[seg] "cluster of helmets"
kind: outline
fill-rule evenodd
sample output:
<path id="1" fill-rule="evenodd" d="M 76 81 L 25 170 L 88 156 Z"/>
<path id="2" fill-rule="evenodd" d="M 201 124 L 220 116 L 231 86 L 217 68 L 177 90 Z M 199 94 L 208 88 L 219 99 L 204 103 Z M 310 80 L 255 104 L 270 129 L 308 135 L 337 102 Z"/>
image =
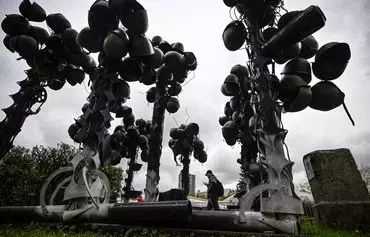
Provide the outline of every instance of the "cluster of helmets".
<path id="1" fill-rule="evenodd" d="M 245 131 L 245 122 L 241 121 L 247 121 L 252 120 L 254 115 L 254 111 L 248 102 L 246 101 L 246 104 L 243 108 L 241 100 L 242 96 L 248 96 L 244 99 L 249 101 L 249 100 L 253 93 L 250 86 L 249 81 L 249 72 L 246 66 L 238 64 L 231 67 L 230 74 L 226 77 L 224 82 L 221 87 L 221 91 L 224 96 L 230 97 L 230 100 L 225 104 L 224 111 L 224 116 L 219 118 L 219 124 L 223 126 L 222 131 L 223 136 L 227 144 L 231 146 L 235 145 L 240 136 L 239 134 Z"/>
<path id="2" fill-rule="evenodd" d="M 247 18 L 250 24 L 254 27 L 258 29 L 262 28 L 267 25 L 273 23 L 275 16 L 275 9 L 281 5 L 283 1 L 281 0 L 265 0 L 261 1 L 245 0 L 224 0 L 225 5 L 232 8 L 235 7 L 239 13 Z"/>
<path id="3" fill-rule="evenodd" d="M 346 43 L 332 42 L 324 45 L 321 48 L 309 55 L 311 57 L 315 55 L 315 59 L 311 68 L 311 63 L 304 57 L 297 57 L 290 60 L 284 67 L 282 71 L 282 77 L 280 83 L 279 99 L 283 102 L 285 111 L 290 112 L 295 112 L 303 110 L 308 106 L 316 110 L 327 111 L 334 109 L 343 104 L 345 95 L 332 81 L 342 75 L 347 65 L 351 55 L 350 46 Z M 309 85 L 312 78 L 312 73 L 317 78 L 322 80 L 311 87 Z M 310 36 L 307 40 L 312 41 L 314 37 Z"/>
<path id="4" fill-rule="evenodd" d="M 159 88 L 165 88 L 163 92 L 165 96 L 166 110 L 170 113 L 176 113 L 180 107 L 179 101 L 176 97 L 181 93 L 182 89 L 181 85 L 187 78 L 189 71 L 194 71 L 197 67 L 197 60 L 193 52 L 185 52 L 183 44 L 179 42 L 171 44 L 164 40 L 159 36 L 153 36 L 152 41 L 153 47 L 155 52 L 154 56 L 157 61 L 153 64 L 155 69 L 146 70 L 144 69 L 142 82 L 146 85 L 150 85 L 155 83 L 158 85 L 152 87 L 147 91 L 146 98 L 149 103 L 154 103 L 158 92 Z"/>
<path id="5" fill-rule="evenodd" d="M 177 128 L 172 128 L 170 131 L 170 136 L 171 138 L 168 144 L 172 151 L 174 155 L 174 159 L 177 165 L 177 159 L 180 154 L 181 158 L 189 156 L 192 152 L 195 158 L 201 163 L 205 163 L 207 160 L 207 154 L 205 150 L 204 143 L 198 138 L 199 132 L 199 125 L 195 123 L 190 123 L 187 125 L 182 124 Z"/>
<path id="6" fill-rule="evenodd" d="M 101 124 L 101 119 L 97 118 L 96 114 L 92 113 L 89 104 L 85 104 L 83 108 L 84 114 L 77 119 L 75 121 L 68 129 L 69 136 L 77 143 L 83 143 L 88 145 L 99 151 L 99 156 L 103 165 L 115 165 L 119 164 L 121 159 L 125 157 L 129 159 L 136 155 L 136 149 L 138 146 L 141 150 L 141 158 L 143 162 L 147 162 L 149 158 L 149 146 L 148 142 L 152 129 L 151 121 L 146 121 L 142 119 L 135 120 L 135 118 L 132 113 L 132 109 L 126 106 L 126 115 L 123 120 L 124 126 L 120 125 L 115 128 L 113 134 L 109 134 L 106 128 L 110 127 L 110 119 L 104 119 L 105 124 Z M 142 165 L 132 164 L 134 171 L 140 170 L 141 166 Z M 89 131 L 92 127 L 100 133 L 101 137 L 93 132 L 95 131 Z M 99 126 L 105 127 L 100 129 Z"/>
<path id="7" fill-rule="evenodd" d="M 235 7 L 239 13 L 243 16 L 242 18 L 248 19 L 249 25 L 252 25 L 255 29 L 260 29 L 266 26 L 274 23 L 275 17 L 275 9 L 281 5 L 282 0 L 266 0 L 262 1 L 240 0 L 224 0 L 225 5 L 232 8 Z M 228 50 L 233 51 L 240 49 L 245 43 L 246 37 L 246 29 L 242 21 L 234 20 L 225 27 L 223 34 L 223 41 L 225 46 Z"/>
<path id="8" fill-rule="evenodd" d="M 76 119 L 74 123 L 70 125 L 68 129 L 68 133 L 70 137 L 74 142 L 86 144 L 97 151 L 100 145 L 103 141 L 105 137 L 107 130 L 111 125 L 110 122 L 112 118 L 107 110 L 96 110 L 94 104 L 88 102 L 83 105 L 82 110 L 83 114 Z M 98 136 L 97 131 L 101 131 Z"/>
<path id="9" fill-rule="evenodd" d="M 141 160 L 144 162 L 148 162 L 149 158 L 149 146 L 148 142 L 152 131 L 152 123 L 150 120 L 136 119 L 135 125 L 131 125 L 126 128 L 127 132 L 127 135 L 121 145 L 121 155 L 131 160 L 128 163 L 128 169 L 126 170 L 125 185 L 122 189 L 124 198 L 135 198 L 141 194 L 141 191 L 136 191 L 132 189 L 132 184 L 134 172 L 138 172 L 143 165 L 136 162 L 136 156 L 139 147 L 141 151 Z"/>
<path id="10" fill-rule="evenodd" d="M 138 64 L 149 59 L 154 53 L 150 41 L 145 35 L 148 28 L 148 18 L 147 13 L 143 6 L 138 2 L 134 0 L 110 0 L 109 2 L 104 0 L 96 0 L 90 8 L 88 15 L 88 27 L 83 28 L 78 34 L 77 41 L 83 48 L 92 53 L 99 53 L 99 63 L 104 66 L 109 67 L 111 72 L 118 72 L 124 75 L 124 79 L 128 81 L 137 81 L 140 77 L 140 70 L 135 67 Z M 128 72 L 121 72 L 128 68 Z M 120 21 L 123 26 L 121 28 Z"/>
<path id="11" fill-rule="evenodd" d="M 107 134 L 102 145 L 100 158 L 105 162 L 102 164 L 109 165 L 115 165 L 119 164 L 122 158 L 132 159 L 136 157 L 137 153 L 137 148 L 140 148 L 141 152 L 141 158 L 143 162 L 147 162 L 149 157 L 149 150 L 148 137 L 147 130 L 142 127 L 143 126 L 147 127 L 148 126 L 146 121 L 142 119 L 138 119 L 134 124 L 126 124 L 117 126 L 114 131 L 111 135 Z M 129 167 L 132 171 L 136 172 L 140 170 L 143 165 L 135 162 L 130 162 Z"/>
<path id="12" fill-rule="evenodd" d="M 136 144 L 140 147 L 141 151 L 141 160 L 144 162 L 148 162 L 149 160 L 149 146 L 148 142 L 150 138 L 151 134 L 153 130 L 152 123 L 150 120 L 138 119 L 135 124 L 137 126 L 133 127 L 136 128 L 140 135 L 139 139 L 138 139 Z"/>
<path id="13" fill-rule="evenodd" d="M 130 87 L 127 82 L 115 77 L 111 77 L 103 72 L 105 68 L 99 68 L 94 70 L 94 72 L 90 74 L 90 79 L 92 82 L 92 90 L 88 98 L 89 102 L 84 104 L 82 108 L 83 115 L 78 118 L 75 123 L 70 126 L 68 132 L 71 138 L 77 143 L 82 143 L 97 149 L 104 140 L 104 133 L 111 125 L 110 123 L 113 119 L 110 113 L 115 113 L 116 118 L 122 118 L 124 124 L 128 126 L 135 124 L 135 118 L 130 107 L 123 105 L 130 96 Z"/>
<path id="14" fill-rule="evenodd" d="M 7 49 L 12 52 L 16 52 L 26 61 L 29 66 L 37 72 L 38 76 L 37 78 L 43 82 L 47 82 L 48 87 L 54 90 L 58 90 L 62 88 L 66 81 L 73 86 L 83 81 L 85 77 L 85 71 L 87 72 L 96 66 L 94 60 L 87 54 L 83 50 L 78 44 L 76 40 L 78 32 L 71 28 L 71 23 L 60 13 L 55 13 L 47 15 L 44 9 L 35 2 L 32 3 L 28 0 L 23 0 L 19 6 L 19 10 L 21 14 L 10 14 L 2 21 L 1 26 L 6 35 L 3 42 Z M 30 24 L 30 21 L 38 22 L 42 22 L 46 21 L 47 26 L 52 30 L 51 34 L 44 28 Z"/>
<path id="15" fill-rule="evenodd" d="M 177 43 L 171 45 L 159 36 L 155 36 L 151 40 L 144 35 L 148 29 L 148 18 L 147 13 L 143 6 L 138 2 L 134 0 L 110 0 L 109 2 L 104 0 L 96 0 L 89 10 L 88 20 L 89 26 L 82 29 L 77 36 L 77 42 L 88 51 L 94 53 L 99 53 L 98 59 L 99 64 L 107 68 L 109 72 L 118 73 L 122 79 L 128 82 L 138 81 L 146 85 L 151 85 L 157 82 L 157 74 L 161 72 L 168 75 L 173 73 L 180 74 L 181 79 L 186 77 L 185 72 L 190 69 L 194 70 L 196 67 L 196 59 L 193 53 L 189 52 L 184 52 L 183 44 Z M 164 80 L 169 80 L 164 74 L 160 78 Z M 123 24 L 122 28 L 119 23 Z"/>
<path id="16" fill-rule="evenodd" d="M 286 47 L 273 58 L 276 63 L 281 64 L 286 63 L 281 73 L 282 77 L 280 81 L 279 99 L 284 103 L 284 110 L 288 112 L 297 112 L 302 110 L 309 106 L 314 109 L 322 111 L 329 111 L 343 104 L 344 100 L 344 94 L 335 84 L 329 81 L 336 79 L 342 75 L 346 68 L 351 55 L 350 47 L 347 43 L 331 42 L 326 44 L 319 48 L 319 45 L 313 35 L 310 35 L 299 42 Z M 281 16 L 276 27 L 270 27 L 265 29 L 262 33 L 262 41 L 267 42 L 282 30 L 288 24 L 298 17 L 303 11 L 296 11 L 288 12 Z M 309 84 L 312 79 L 312 74 L 321 81 L 310 88 Z M 312 66 L 308 59 L 315 57 Z"/>
<path id="17" fill-rule="evenodd" d="M 274 12 L 276 7 L 278 7 L 281 1 L 255 1 L 233 0 L 224 0 L 225 4 L 230 7 L 236 7 L 252 24 L 256 18 L 255 14 L 266 17 L 265 21 L 254 26 L 260 31 L 257 37 L 262 44 L 262 54 L 269 59 L 271 59 L 278 64 L 286 64 L 282 72 L 282 77 L 278 86 L 279 98 L 284 104 L 284 110 L 287 112 L 297 112 L 309 107 L 317 110 L 328 111 L 340 106 L 344 101 L 344 93 L 331 81 L 341 76 L 346 68 L 351 55 L 350 46 L 345 43 L 334 42 L 328 43 L 319 48 L 319 44 L 310 32 L 313 32 L 324 25 L 326 19 L 321 10 L 315 6 L 311 6 L 305 10 L 290 11 L 281 16 L 275 25 L 274 21 L 275 15 L 268 12 Z M 234 51 L 239 49 L 245 43 L 246 35 L 246 29 L 242 21 L 236 20 L 228 25 L 224 31 L 223 36 L 225 47 L 229 50 Z M 238 91 L 236 75 L 229 75 L 226 80 L 222 88 L 222 92 L 226 95 L 231 96 L 229 90 Z M 310 88 L 309 84 L 312 79 L 312 74 L 321 81 Z M 312 26 L 309 27 L 303 23 L 312 20 Z M 312 64 L 307 60 L 315 56 L 315 60 Z M 271 77 L 273 85 L 277 85 L 275 77 Z M 282 40 L 289 36 L 290 40 Z M 289 44 L 295 40 L 297 42 Z"/>

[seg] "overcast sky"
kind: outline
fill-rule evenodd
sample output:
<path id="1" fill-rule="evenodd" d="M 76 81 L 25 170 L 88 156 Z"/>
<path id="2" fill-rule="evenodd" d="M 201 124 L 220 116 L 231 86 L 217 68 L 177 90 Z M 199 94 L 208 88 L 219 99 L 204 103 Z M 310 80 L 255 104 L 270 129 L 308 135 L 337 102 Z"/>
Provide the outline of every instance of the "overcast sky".
<path id="1" fill-rule="evenodd" d="M 223 46 L 222 33 L 225 27 L 231 20 L 229 16 L 229 8 L 224 5 L 222 0 L 141 0 L 140 3 L 147 9 L 149 17 L 149 29 L 146 35 L 150 38 L 158 34 L 171 43 L 182 42 L 186 51 L 194 51 L 199 63 L 193 80 L 183 88 L 183 92 L 179 96 L 181 108 L 175 115 L 166 114 L 161 173 L 160 192 L 177 186 L 178 177 L 181 167 L 176 167 L 172 153 L 168 147 L 169 130 L 176 125 L 174 118 L 180 123 L 185 123 L 187 117 L 186 110 L 190 116 L 189 122 L 197 122 L 200 126 L 200 137 L 205 143 L 207 152 L 209 157 L 207 163 L 202 165 L 195 161 L 191 163 L 191 173 L 196 175 L 197 189 L 205 190 L 202 182 L 207 180 L 204 174 L 207 169 L 212 169 L 226 187 L 234 188 L 239 176 L 239 167 L 236 161 L 241 147 L 228 147 L 223 139 L 218 121 L 218 117 L 223 115 L 223 107 L 228 98 L 221 94 L 220 87 L 234 64 L 245 64 L 247 57 L 245 51 L 230 52 Z M 366 0 L 286 0 L 285 5 L 288 10 L 301 10 L 311 5 L 318 5 L 327 17 L 327 25 L 314 35 L 320 45 L 333 41 L 348 43 L 351 47 L 352 57 L 344 74 L 338 79 L 334 81 L 346 95 L 345 102 L 357 124 L 353 128 L 342 107 L 329 112 L 315 111 L 309 108 L 299 113 L 283 114 L 284 127 L 289 130 L 286 140 L 291 158 L 295 162 L 294 169 L 295 183 L 305 180 L 305 175 L 302 159 L 304 155 L 312 151 L 322 149 L 349 148 L 354 156 L 358 165 L 369 165 L 370 143 L 370 101 L 369 58 L 370 29 L 367 24 L 370 20 L 370 2 Z M 66 131 L 74 118 L 78 117 L 89 93 L 82 84 L 72 87 L 66 84 L 62 91 L 48 91 L 48 99 L 39 114 L 28 118 L 14 144 L 29 147 L 36 145 L 55 146 L 60 142 L 73 144 Z M 25 62 L 15 60 L 18 55 L 10 53 L 1 43 L 0 50 L 0 108 L 6 108 L 13 102 L 8 95 L 16 92 L 20 89 L 15 82 L 26 78 L 24 72 L 28 67 Z M 87 25 L 87 12 L 94 0 L 38 0 L 39 4 L 44 7 L 48 14 L 60 12 L 70 20 L 73 28 L 79 31 Z M 126 104 L 132 107 L 136 118 L 151 119 L 152 106 L 146 102 L 144 93 L 150 88 L 131 82 L 132 93 L 131 100 Z M 19 0 L 0 0 L 0 20 L 4 20 L 5 14 L 18 13 Z M 146 165 L 134 179 L 134 188 L 141 190 L 145 187 Z M 125 169 L 127 160 L 122 160 L 122 164 Z M 5 117 L 5 113 L 0 113 L 1 120 Z M 319 81 L 314 78 L 311 86 Z M 4 38 L 4 33 L 0 31 L 0 38 Z M 121 122 L 116 120 L 112 125 L 117 125 Z"/>

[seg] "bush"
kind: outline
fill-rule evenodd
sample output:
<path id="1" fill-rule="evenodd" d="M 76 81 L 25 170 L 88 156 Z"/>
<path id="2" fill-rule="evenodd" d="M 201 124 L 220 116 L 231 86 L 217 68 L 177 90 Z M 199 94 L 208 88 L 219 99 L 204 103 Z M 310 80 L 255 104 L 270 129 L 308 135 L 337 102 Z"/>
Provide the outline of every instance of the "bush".
<path id="1" fill-rule="evenodd" d="M 17 146 L 10 150 L 0 163 L 0 184 L 0 206 L 7 206 L 18 205 L 22 206 L 27 205 L 39 205 L 39 195 L 42 185 L 51 173 L 62 167 L 71 165 L 69 162 L 71 158 L 75 155 L 78 150 L 74 147 L 65 143 L 61 143 L 55 148 L 39 146 L 35 146 L 31 150 L 20 146 Z M 111 183 L 112 193 L 112 197 L 116 197 L 119 195 L 121 187 L 121 182 L 123 178 L 121 168 L 111 167 L 107 167 L 103 170 L 107 175 Z"/>

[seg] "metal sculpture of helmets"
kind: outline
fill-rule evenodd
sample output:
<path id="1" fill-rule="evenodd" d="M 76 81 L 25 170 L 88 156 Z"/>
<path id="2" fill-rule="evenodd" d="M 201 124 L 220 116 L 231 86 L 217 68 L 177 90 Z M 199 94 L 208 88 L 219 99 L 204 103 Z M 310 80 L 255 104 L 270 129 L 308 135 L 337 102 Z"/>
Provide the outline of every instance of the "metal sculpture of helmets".
<path id="1" fill-rule="evenodd" d="M 170 44 L 159 36 L 154 36 L 151 41 L 154 49 L 154 54 L 145 62 L 147 64 L 143 71 L 143 74 L 141 82 L 146 85 L 151 85 L 156 84 L 156 86 L 151 87 L 147 92 L 146 96 L 148 103 L 154 103 L 159 87 L 165 87 L 165 99 L 166 103 L 165 108 L 170 113 L 175 113 L 179 110 L 180 106 L 179 100 L 176 97 L 182 92 L 182 88 L 181 84 L 184 83 L 190 71 L 194 71 L 197 67 L 197 60 L 194 53 L 184 51 L 184 46 L 180 42 Z"/>
<path id="2" fill-rule="evenodd" d="M 259 211 L 267 217 L 260 221 L 280 231 L 291 233 L 298 233 L 299 226 L 298 216 L 303 214 L 302 204 L 294 191 L 291 168 L 294 163 L 285 158 L 284 141 L 287 131 L 282 127 L 281 112 L 298 112 L 310 107 L 317 110 L 326 111 L 332 110 L 342 104 L 353 124 L 352 120 L 344 103 L 344 93 L 331 81 L 341 76 L 347 65 L 351 55 L 349 46 L 345 43 L 332 42 L 320 47 L 312 34 L 324 26 L 326 19 L 320 8 L 316 6 L 311 6 L 303 10 L 287 12 L 282 15 L 283 4 L 282 0 L 260 1 L 244 1 L 224 0 L 225 5 L 234 8 L 240 13 L 239 17 L 226 26 L 222 36 L 226 48 L 231 51 L 245 47 L 249 60 L 246 66 L 236 64 L 232 69 L 221 87 L 221 91 L 223 95 L 230 97 L 230 101 L 226 103 L 223 116 L 219 118 L 219 122 L 222 127 L 222 134 L 227 144 L 232 146 L 240 141 L 242 147 L 241 156 L 237 161 L 241 166 L 241 179 L 238 185 L 237 196 L 240 202 L 239 222 L 245 222 L 245 211 Z M 280 80 L 275 74 L 275 63 L 285 64 Z M 311 87 L 312 74 L 322 81 Z M 275 214 L 280 214 L 275 218 L 268 217 Z M 307 61 L 315 56 L 314 62 Z M 278 20 L 277 15 L 281 16 Z"/>
<path id="3" fill-rule="evenodd" d="M 207 160 L 207 153 L 206 153 L 203 141 L 200 140 L 199 135 L 199 125 L 195 123 L 190 123 L 187 125 L 182 124 L 179 128 L 172 128 L 170 131 L 170 136 L 171 138 L 168 144 L 172 151 L 174 155 L 174 160 L 177 166 L 178 164 L 178 157 L 183 165 L 183 168 L 181 172 L 182 182 L 182 188 L 187 195 L 189 192 L 189 173 L 190 157 L 193 153 L 195 159 L 196 159 L 201 163 L 205 163 Z"/>
<path id="4" fill-rule="evenodd" d="M 185 81 L 190 71 L 194 71 L 197 67 L 197 59 L 193 52 L 185 51 L 183 44 L 179 42 L 171 44 L 158 35 L 153 37 L 151 41 L 154 52 L 151 56 L 143 59 L 144 66 L 141 74 L 142 76 L 140 80 L 144 85 L 154 85 L 147 91 L 146 98 L 149 103 L 154 103 L 152 120 L 153 126 L 153 131 L 149 140 L 150 152 L 148 166 L 147 178 L 145 192 L 145 201 L 156 201 L 158 195 L 159 171 L 161 153 L 163 137 L 163 128 L 165 112 L 176 113 L 180 108 L 180 103 L 177 97 L 182 91 L 182 85 Z"/>
<path id="5" fill-rule="evenodd" d="M 132 184 L 134 176 L 134 172 L 138 172 L 141 168 L 143 164 L 137 163 L 137 158 L 139 154 L 139 148 L 141 151 L 140 157 L 143 162 L 148 162 L 149 158 L 149 148 L 148 139 L 152 131 L 152 125 L 151 121 L 147 121 L 143 119 L 137 119 L 134 125 L 129 123 L 125 127 L 126 132 L 125 141 L 126 141 L 122 147 L 121 145 L 121 154 L 129 159 L 128 165 L 128 169 L 126 170 L 125 185 L 123 188 L 123 197 L 125 202 L 127 202 L 132 198 L 137 198 L 142 192 L 133 189 Z"/>
<path id="6" fill-rule="evenodd" d="M 25 60 L 30 68 L 26 72 L 28 78 L 18 83 L 21 88 L 17 93 L 11 96 L 15 103 L 4 111 L 7 117 L 1 122 L 0 129 L 0 157 L 4 156 L 12 146 L 13 141 L 15 137 L 20 131 L 23 124 L 28 115 L 39 113 L 42 104 L 47 100 L 47 93 L 44 87 L 48 87 L 53 90 L 60 90 L 65 85 L 66 81 L 73 86 L 79 83 L 81 84 L 85 77 L 85 71 L 89 71 L 89 69 L 95 67 L 95 62 L 90 56 L 86 54 L 76 42 L 77 31 L 71 28 L 70 22 L 60 13 L 51 14 L 47 15 L 44 9 L 35 2 L 32 3 L 28 0 L 23 0 L 19 6 L 20 14 L 8 14 L 1 23 L 1 27 L 6 35 L 3 41 L 4 45 L 10 52 L 19 54 L 20 58 Z M 33 22 L 46 22 L 47 26 L 51 29 L 51 33 L 42 27 L 30 24 Z M 31 109 L 37 102 L 39 105 L 38 109 L 34 111 Z"/>
<path id="7" fill-rule="evenodd" d="M 109 201 L 110 193 L 110 187 L 109 182 L 100 170 L 102 166 L 119 164 L 123 157 L 130 159 L 123 195 L 125 199 L 141 194 L 132 189 L 133 172 L 138 171 L 142 166 L 135 161 L 140 147 L 141 157 L 144 162 L 150 161 L 148 140 L 153 130 L 148 121 L 145 126 L 138 120 L 135 127 L 135 117 L 132 113 L 132 109 L 123 105 L 130 97 L 130 87 L 128 83 L 137 81 L 147 85 L 156 83 L 167 88 L 171 73 L 182 69 L 187 70 L 196 68 L 196 58 L 191 52 L 183 52 L 183 46 L 179 43 L 170 46 L 167 51 L 173 50 L 167 56 L 146 37 L 145 33 L 148 27 L 148 21 L 145 9 L 137 1 L 110 1 L 98 0 L 93 3 L 88 12 L 88 26 L 77 32 L 71 30 L 69 22 L 60 14 L 52 14 L 46 17 L 47 24 L 55 32 L 61 35 L 60 39 L 55 36 L 49 44 L 59 52 L 58 42 L 62 41 L 67 50 L 69 63 L 64 70 L 71 73 L 68 82 L 72 81 L 80 75 L 76 70 L 78 66 L 82 66 L 83 70 L 90 75 L 91 91 L 87 102 L 82 108 L 83 114 L 69 127 L 68 132 L 71 138 L 77 143 L 82 144 L 83 149 L 72 161 L 73 176 L 63 185 L 68 185 L 64 194 L 64 201 L 70 202 L 63 215 L 64 220 L 70 220 L 92 208 L 99 208 L 100 203 Z M 179 107 L 178 99 L 167 95 L 176 96 L 181 92 L 181 88 L 176 83 L 169 93 L 165 93 L 167 111 L 176 112 Z M 116 118 L 122 118 L 124 125 L 116 128 L 113 134 L 107 133 L 110 127 L 111 113 L 115 114 Z M 90 53 L 99 53 L 98 57 L 99 65 L 93 64 L 88 55 Z M 61 175 L 57 171 L 51 178 Z M 44 184 L 46 190 L 50 180 Z M 44 192 L 40 199 L 46 197 Z M 186 77 L 183 70 L 181 76 Z M 42 211 L 47 214 L 46 207 Z M 124 27 L 119 26 L 120 21 Z"/>
<path id="8" fill-rule="evenodd" d="M 92 208 L 99 208 L 100 203 L 109 201 L 110 193 L 110 186 L 108 181 L 100 170 L 102 166 L 119 164 L 123 157 L 130 159 L 129 170 L 139 170 L 142 166 L 136 162 L 137 147 L 141 147 L 143 160 L 148 160 L 148 143 L 144 144 L 143 138 L 135 124 L 135 118 L 131 109 L 123 104 L 130 98 L 130 87 L 128 82 L 140 81 L 143 75 L 144 64 L 155 53 L 150 40 L 144 36 L 147 26 L 146 12 L 138 2 L 131 1 L 121 5 L 122 1 L 108 1 L 98 0 L 93 3 L 88 12 L 88 27 L 83 28 L 79 33 L 68 30 L 68 24 L 60 14 L 54 14 L 46 18 L 50 28 L 57 32 L 62 32 L 62 40 L 71 39 L 66 46 L 71 48 L 72 54 L 69 58 L 76 65 L 82 66 L 85 72 L 90 75 L 91 91 L 87 102 L 82 108 L 83 114 L 69 127 L 68 132 L 71 138 L 77 143 L 82 144 L 83 149 L 72 161 L 74 171 L 64 195 L 64 200 L 70 203 L 63 215 L 64 220 L 70 220 Z M 123 126 L 116 127 L 113 134 L 107 133 L 112 119 L 111 113 L 115 114 L 116 118 L 122 118 Z M 89 53 L 98 53 L 99 66 L 86 67 L 86 57 Z M 124 197 L 129 197 L 131 189 L 132 175 L 128 175 L 124 192 Z M 73 76 L 78 76 L 73 66 L 66 67 Z M 125 28 L 119 26 L 120 19 Z M 90 199 L 93 204 L 88 204 Z M 48 185 L 47 181 L 44 186 Z"/>

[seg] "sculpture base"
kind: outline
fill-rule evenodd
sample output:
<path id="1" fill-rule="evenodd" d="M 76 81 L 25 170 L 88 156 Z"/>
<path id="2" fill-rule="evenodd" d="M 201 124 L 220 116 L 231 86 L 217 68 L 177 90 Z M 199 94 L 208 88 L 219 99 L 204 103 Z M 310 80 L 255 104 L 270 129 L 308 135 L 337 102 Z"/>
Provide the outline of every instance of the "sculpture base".
<path id="1" fill-rule="evenodd" d="M 320 222 L 331 227 L 337 227 L 353 229 L 359 229 L 363 230 L 370 231 L 370 201 L 342 201 L 338 202 L 322 202 L 318 204 L 314 205 L 314 210 L 315 218 Z"/>
<path id="2" fill-rule="evenodd" d="M 98 208 L 94 207 L 71 218 L 65 223 L 88 223 L 115 224 L 147 227 L 188 229 L 207 230 L 230 231 L 252 232 L 263 233 L 267 231 L 278 232 L 274 226 L 277 225 L 281 228 L 285 226 L 286 232 L 292 234 L 298 234 L 292 226 L 296 226 L 295 222 L 286 221 L 276 222 L 259 212 L 245 212 L 245 216 L 246 222 L 242 223 L 239 222 L 239 211 L 208 211 L 192 210 L 191 205 L 189 201 L 178 201 L 176 202 L 142 203 L 115 204 L 103 204 Z M 44 215 L 40 206 L 31 206 L 27 207 L 0 207 L 0 223 L 12 223 L 45 222 L 52 223 L 63 222 L 63 217 L 69 213 L 64 210 L 64 206 L 49 206 L 47 207 L 52 215 Z"/>

